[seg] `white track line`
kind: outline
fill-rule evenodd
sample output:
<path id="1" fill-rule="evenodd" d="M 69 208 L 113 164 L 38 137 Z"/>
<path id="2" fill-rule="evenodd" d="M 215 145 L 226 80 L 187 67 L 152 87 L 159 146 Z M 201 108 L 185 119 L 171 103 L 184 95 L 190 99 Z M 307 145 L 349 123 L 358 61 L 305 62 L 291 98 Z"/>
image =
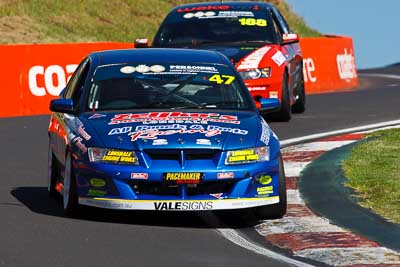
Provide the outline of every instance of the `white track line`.
<path id="1" fill-rule="evenodd" d="M 372 124 L 344 129 L 328 132 L 315 134 L 296 138 L 288 139 L 280 142 L 283 147 L 298 143 L 309 141 L 326 137 L 331 136 L 349 133 L 369 130 L 384 127 L 400 124 L 400 120 L 392 120 L 394 121 L 389 121 L 381 123 Z"/>
<path id="2" fill-rule="evenodd" d="M 270 258 L 296 266 L 303 267 L 312 267 L 312 265 L 286 257 L 270 250 L 253 242 L 249 240 L 239 232 L 233 229 L 223 228 L 217 228 L 216 230 L 225 238 L 239 246 L 254 252 L 255 253 L 264 255 Z M 363 131 L 400 124 L 400 120 L 394 120 L 381 123 L 367 125 L 345 129 L 317 134 L 296 138 L 281 141 L 281 146 L 288 146 L 294 144 L 313 140 L 330 136 L 355 132 Z M 217 218 L 213 218 L 213 220 L 217 220 Z"/>
<path id="3" fill-rule="evenodd" d="M 370 77 L 372 77 L 387 78 L 392 79 L 400 79 L 400 75 L 385 74 L 371 73 L 359 73 L 359 76 Z"/>

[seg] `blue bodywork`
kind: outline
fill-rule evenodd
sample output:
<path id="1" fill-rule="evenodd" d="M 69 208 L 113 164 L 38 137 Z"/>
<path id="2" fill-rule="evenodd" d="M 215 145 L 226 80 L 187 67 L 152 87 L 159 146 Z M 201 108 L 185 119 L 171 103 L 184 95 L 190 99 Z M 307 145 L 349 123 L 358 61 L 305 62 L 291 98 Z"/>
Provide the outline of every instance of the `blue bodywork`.
<path id="1" fill-rule="evenodd" d="M 145 50 L 128 50 L 108 51 L 92 53 L 85 59 L 90 65 L 82 95 L 74 112 L 68 114 L 57 112 L 52 113 L 49 130 L 50 142 L 55 156 L 62 165 L 65 160 L 66 151 L 70 151 L 73 159 L 73 172 L 76 178 L 77 188 L 80 204 L 110 208 L 133 209 L 152 209 L 140 206 L 147 201 L 157 210 L 183 210 L 226 209 L 257 206 L 279 202 L 279 173 L 280 145 L 278 139 L 258 112 L 253 102 L 250 110 L 227 110 L 193 109 L 177 110 L 171 109 L 104 111 L 86 110 L 83 98 L 87 97 L 90 78 L 99 66 L 135 61 L 150 64 L 164 62 L 194 62 L 212 64 L 223 64 L 236 72 L 227 58 L 218 52 L 172 49 L 147 49 Z M 112 162 L 94 162 L 89 160 L 88 149 L 93 148 L 107 148 L 117 151 L 134 151 L 137 157 L 138 165 Z M 236 151 L 266 146 L 269 150 L 269 161 L 226 165 L 227 151 Z M 234 206 L 199 206 L 182 208 L 181 204 L 168 205 L 158 201 L 222 201 L 231 199 L 247 201 L 251 199 L 268 201 L 255 204 L 238 204 Z M 165 182 L 166 173 L 190 173 L 201 174 L 201 180 L 195 183 L 178 184 Z M 155 130 L 156 134 L 148 134 L 151 129 Z M 103 204 L 108 201 L 112 201 L 111 205 Z M 120 203 L 135 203 L 126 206 Z M 246 92 L 247 97 L 251 99 L 250 93 Z M 244 86 L 243 81 L 239 83 Z"/>

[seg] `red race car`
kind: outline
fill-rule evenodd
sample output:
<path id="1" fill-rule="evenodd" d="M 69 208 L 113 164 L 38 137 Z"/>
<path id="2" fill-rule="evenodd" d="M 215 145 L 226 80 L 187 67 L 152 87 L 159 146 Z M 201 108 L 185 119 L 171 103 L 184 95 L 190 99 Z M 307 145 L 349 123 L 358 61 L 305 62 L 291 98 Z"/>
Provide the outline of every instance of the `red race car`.
<path id="1" fill-rule="evenodd" d="M 289 121 L 292 113 L 301 113 L 305 111 L 305 94 L 302 67 L 302 55 L 298 35 L 292 32 L 287 23 L 276 7 L 269 3 L 249 2 L 232 2 L 222 3 L 217 2 L 213 3 L 202 3 L 178 6 L 169 13 L 161 25 L 153 41 L 152 47 L 171 47 L 214 50 L 222 53 L 228 57 L 242 76 L 256 103 L 260 109 L 259 99 L 264 98 L 276 98 L 280 100 L 281 106 L 275 115 L 279 121 Z M 147 47 L 146 40 L 140 39 L 135 42 L 136 47 Z"/>

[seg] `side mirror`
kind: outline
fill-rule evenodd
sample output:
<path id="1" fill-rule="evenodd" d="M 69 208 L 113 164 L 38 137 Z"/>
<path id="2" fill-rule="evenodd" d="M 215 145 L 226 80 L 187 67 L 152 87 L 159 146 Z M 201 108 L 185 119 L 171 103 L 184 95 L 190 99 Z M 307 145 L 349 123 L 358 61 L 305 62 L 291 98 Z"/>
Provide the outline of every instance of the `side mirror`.
<path id="1" fill-rule="evenodd" d="M 273 112 L 277 111 L 281 108 L 281 104 L 279 100 L 275 98 L 261 98 L 260 101 L 261 108 L 260 109 L 264 112 Z"/>
<path id="2" fill-rule="evenodd" d="M 73 99 L 55 99 L 50 101 L 50 110 L 54 112 L 64 113 L 68 113 L 69 114 L 74 113 Z"/>
<path id="3" fill-rule="evenodd" d="M 282 37 L 284 43 L 292 43 L 299 42 L 299 38 L 298 34 L 294 33 L 290 33 L 288 34 L 283 34 Z"/>
<path id="4" fill-rule="evenodd" d="M 136 39 L 134 43 L 134 47 L 137 48 L 148 48 L 149 46 L 149 40 L 147 39 Z"/>

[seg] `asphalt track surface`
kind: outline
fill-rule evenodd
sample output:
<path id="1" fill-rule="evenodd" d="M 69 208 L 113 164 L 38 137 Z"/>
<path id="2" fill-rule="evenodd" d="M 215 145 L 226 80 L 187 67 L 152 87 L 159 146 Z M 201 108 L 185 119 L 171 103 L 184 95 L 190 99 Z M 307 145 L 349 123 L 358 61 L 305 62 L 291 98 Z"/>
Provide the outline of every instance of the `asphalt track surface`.
<path id="1" fill-rule="evenodd" d="M 183 213 L 126 212 L 89 209 L 78 219 L 65 218 L 62 214 L 60 201 L 48 199 L 46 190 L 47 160 L 47 136 L 48 116 L 27 117 L 0 119 L 1 164 L 0 175 L 0 266 L 52 266 L 232 266 L 289 266 L 240 247 L 223 238 L 215 229 L 223 227 L 236 228 L 246 233 L 252 238 L 251 225 L 245 224 L 242 218 L 224 214 L 217 214 L 221 222 L 209 224 L 204 219 L 209 214 Z M 362 79 L 360 89 L 342 93 L 314 95 L 308 97 L 306 114 L 295 115 L 289 123 L 272 122 L 271 126 L 282 140 L 317 133 L 391 120 L 400 119 L 400 80 L 395 79 L 367 77 Z M 374 71 L 381 74 L 392 70 L 390 69 Z"/>

